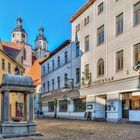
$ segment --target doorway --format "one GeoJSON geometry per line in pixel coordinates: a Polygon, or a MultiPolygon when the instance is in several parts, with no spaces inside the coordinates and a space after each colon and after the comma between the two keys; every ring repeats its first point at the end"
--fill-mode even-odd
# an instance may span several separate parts
{"type": "Polygon", "coordinates": [[[122,116],[124,119],[128,119],[129,117],[130,104],[130,100],[123,100],[122,103],[122,116]]]}

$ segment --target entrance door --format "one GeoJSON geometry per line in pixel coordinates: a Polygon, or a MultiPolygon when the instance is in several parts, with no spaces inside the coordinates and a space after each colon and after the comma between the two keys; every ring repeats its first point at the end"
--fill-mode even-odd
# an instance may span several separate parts
{"type": "Polygon", "coordinates": [[[122,117],[125,118],[129,118],[129,114],[130,106],[130,100],[123,100],[122,103],[122,117]]]}

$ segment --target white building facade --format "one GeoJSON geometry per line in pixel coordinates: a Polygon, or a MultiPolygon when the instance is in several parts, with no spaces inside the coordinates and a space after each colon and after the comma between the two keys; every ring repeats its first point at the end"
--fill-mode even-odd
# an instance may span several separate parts
{"type": "Polygon", "coordinates": [[[86,96],[86,112],[91,115],[91,119],[104,119],[108,121],[118,122],[123,120],[134,121],[140,121],[140,90],[139,73],[134,70],[136,64],[140,59],[139,53],[140,47],[140,0],[89,0],[79,11],[74,14],[71,19],[72,27],[72,41],[74,41],[77,32],[78,39],[82,53],[81,60],[81,83],[80,96],[86,96]]]}
{"type": "Polygon", "coordinates": [[[69,40],[67,40],[55,50],[52,52],[50,54],[45,60],[41,62],[42,72],[42,97],[41,95],[42,101],[42,110],[45,116],[50,117],[64,118],[79,119],[83,119],[86,107],[85,98],[79,98],[80,94],[79,95],[80,75],[80,51],[78,42],[76,45],[75,40],[72,42],[69,40]]]}

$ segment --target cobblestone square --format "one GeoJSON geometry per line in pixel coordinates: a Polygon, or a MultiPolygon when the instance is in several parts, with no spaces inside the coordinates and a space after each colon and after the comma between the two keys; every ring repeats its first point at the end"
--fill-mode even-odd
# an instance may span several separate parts
{"type": "Polygon", "coordinates": [[[67,120],[62,120],[48,119],[44,119],[42,120],[36,120],[37,126],[37,131],[43,133],[44,135],[44,137],[35,137],[25,138],[9,139],[12,140],[140,140],[140,125],[138,124],[121,124],[111,123],[99,122],[87,121],[67,120]]]}

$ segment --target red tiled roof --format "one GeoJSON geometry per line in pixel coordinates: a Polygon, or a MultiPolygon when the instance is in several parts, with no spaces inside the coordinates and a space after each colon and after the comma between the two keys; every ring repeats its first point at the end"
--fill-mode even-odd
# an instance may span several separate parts
{"type": "Polygon", "coordinates": [[[11,48],[18,50],[21,50],[23,46],[23,44],[21,43],[7,42],[3,42],[2,40],[2,46],[8,47],[11,48]]]}
{"type": "Polygon", "coordinates": [[[35,61],[31,68],[27,73],[27,77],[28,76],[32,77],[34,84],[35,85],[41,84],[41,65],[39,64],[42,60],[43,59],[39,59],[35,60],[35,61]]]}
{"type": "Polygon", "coordinates": [[[87,0],[89,1],[85,3],[74,15],[70,18],[70,22],[72,22],[77,18],[89,7],[97,0],[87,0]]]}

